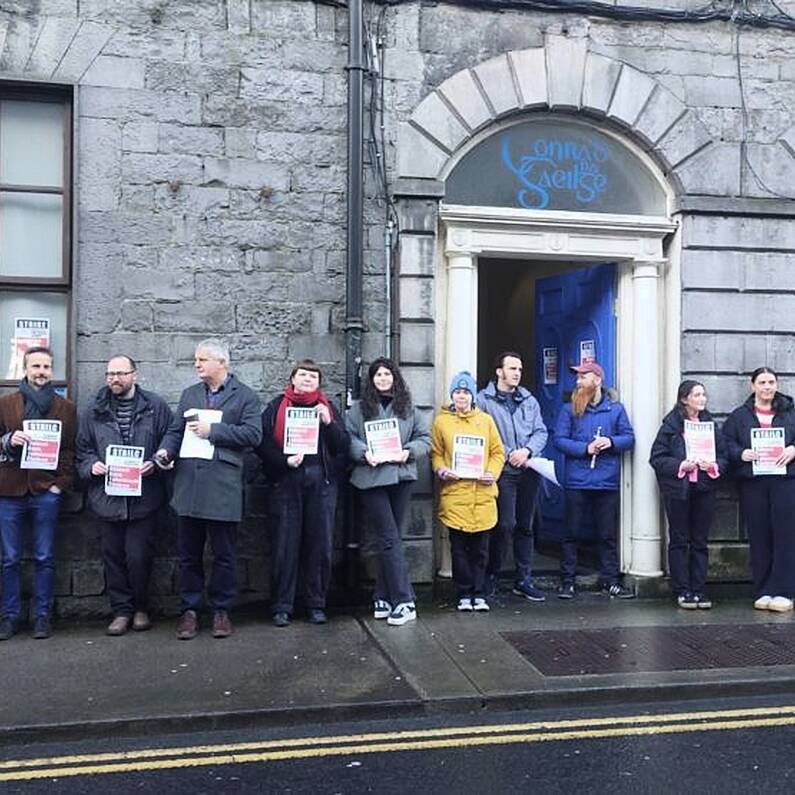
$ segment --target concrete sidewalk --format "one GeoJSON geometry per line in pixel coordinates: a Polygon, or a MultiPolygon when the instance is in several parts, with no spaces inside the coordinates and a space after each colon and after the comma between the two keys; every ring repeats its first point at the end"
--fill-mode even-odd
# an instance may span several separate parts
{"type": "Polygon", "coordinates": [[[149,632],[114,638],[104,636],[105,623],[62,623],[49,641],[34,641],[24,633],[0,645],[0,738],[37,740],[91,734],[173,730],[404,715],[605,702],[653,701],[659,699],[795,692],[795,624],[794,615],[754,611],[748,600],[717,603],[712,611],[679,611],[667,600],[616,601],[595,593],[582,593],[570,603],[551,597],[544,603],[530,603],[506,593],[493,601],[490,614],[458,614],[450,603],[422,604],[417,622],[396,628],[365,614],[332,614],[330,624],[318,627],[299,620],[281,630],[255,615],[237,616],[235,634],[227,640],[213,640],[205,629],[194,642],[175,641],[173,620],[163,620],[149,632]],[[662,648],[656,653],[631,648],[639,635],[662,638],[666,644],[682,635],[691,670],[671,670],[662,648]],[[731,667],[692,667],[709,648],[699,648],[698,632],[721,631],[720,653],[736,646],[731,667]],[[573,674],[565,643],[587,640],[581,673],[573,674]],[[637,671],[604,672],[605,663],[634,652],[637,671]],[[555,652],[543,665],[533,665],[527,657],[543,644],[555,652]],[[523,655],[506,637],[524,640],[523,655]],[[615,645],[616,630],[627,641],[615,645]]]}

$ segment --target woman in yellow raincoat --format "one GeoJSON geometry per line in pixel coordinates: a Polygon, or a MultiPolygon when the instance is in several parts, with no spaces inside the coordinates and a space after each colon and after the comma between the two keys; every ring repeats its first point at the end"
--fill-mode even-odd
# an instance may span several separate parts
{"type": "Polygon", "coordinates": [[[462,371],[454,376],[450,385],[451,405],[443,408],[435,418],[432,429],[432,467],[441,484],[438,512],[439,518],[449,529],[453,568],[453,577],[457,587],[459,611],[489,611],[489,606],[484,595],[484,580],[488,554],[488,533],[497,523],[497,482],[504,464],[504,450],[496,427],[491,417],[473,405],[477,387],[469,371],[462,371]]]}

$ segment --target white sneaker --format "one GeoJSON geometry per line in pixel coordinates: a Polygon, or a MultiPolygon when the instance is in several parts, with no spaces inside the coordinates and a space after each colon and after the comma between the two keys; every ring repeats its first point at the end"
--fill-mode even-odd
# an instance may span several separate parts
{"type": "Polygon", "coordinates": [[[476,597],[473,601],[473,611],[487,612],[490,610],[490,606],[484,598],[480,597],[476,597]]]}
{"type": "Polygon", "coordinates": [[[386,622],[390,625],[399,626],[416,619],[416,608],[414,603],[399,603],[392,611],[386,622]]]}
{"type": "Polygon", "coordinates": [[[768,610],[776,612],[785,612],[793,610],[793,600],[782,596],[773,597],[768,606],[768,610]]]}
{"type": "Polygon", "coordinates": [[[473,606],[471,598],[465,597],[458,600],[457,611],[473,611],[473,606]]]}
{"type": "Polygon", "coordinates": [[[374,619],[387,619],[392,612],[392,608],[390,604],[383,600],[374,600],[374,608],[373,615],[374,619]]]}
{"type": "Polygon", "coordinates": [[[771,603],[773,598],[769,595],[764,595],[755,600],[754,605],[753,605],[755,609],[761,610],[765,610],[769,609],[771,603]]]}

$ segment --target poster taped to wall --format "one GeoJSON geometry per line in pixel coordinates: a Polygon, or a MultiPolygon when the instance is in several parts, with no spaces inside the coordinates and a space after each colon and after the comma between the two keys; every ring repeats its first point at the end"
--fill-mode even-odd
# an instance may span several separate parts
{"type": "Polygon", "coordinates": [[[558,378],[559,356],[558,348],[554,347],[543,348],[543,376],[545,385],[553,385],[558,383],[558,378]]]}
{"type": "Polygon", "coordinates": [[[592,340],[582,340],[579,345],[580,351],[580,365],[596,361],[595,341],[591,339],[592,340]]]}
{"type": "Polygon", "coordinates": [[[14,319],[13,337],[11,341],[12,349],[7,374],[7,379],[21,379],[24,375],[24,353],[32,347],[50,347],[50,320],[46,318],[23,318],[19,317],[14,319]]]}

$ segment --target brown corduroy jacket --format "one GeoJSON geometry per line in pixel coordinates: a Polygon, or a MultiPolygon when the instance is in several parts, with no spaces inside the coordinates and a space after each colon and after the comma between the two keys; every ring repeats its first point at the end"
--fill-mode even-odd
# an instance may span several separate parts
{"type": "MultiPolygon", "coordinates": [[[[71,486],[74,476],[74,455],[76,428],[77,424],[75,406],[73,402],[56,395],[45,419],[56,419],[62,421],[62,434],[58,465],[57,470],[20,469],[18,456],[7,457],[0,454],[0,467],[0,496],[13,497],[42,493],[55,484],[62,492],[71,486]]],[[[24,399],[21,391],[0,397],[0,438],[11,432],[22,429],[24,416],[24,399]]]]}

